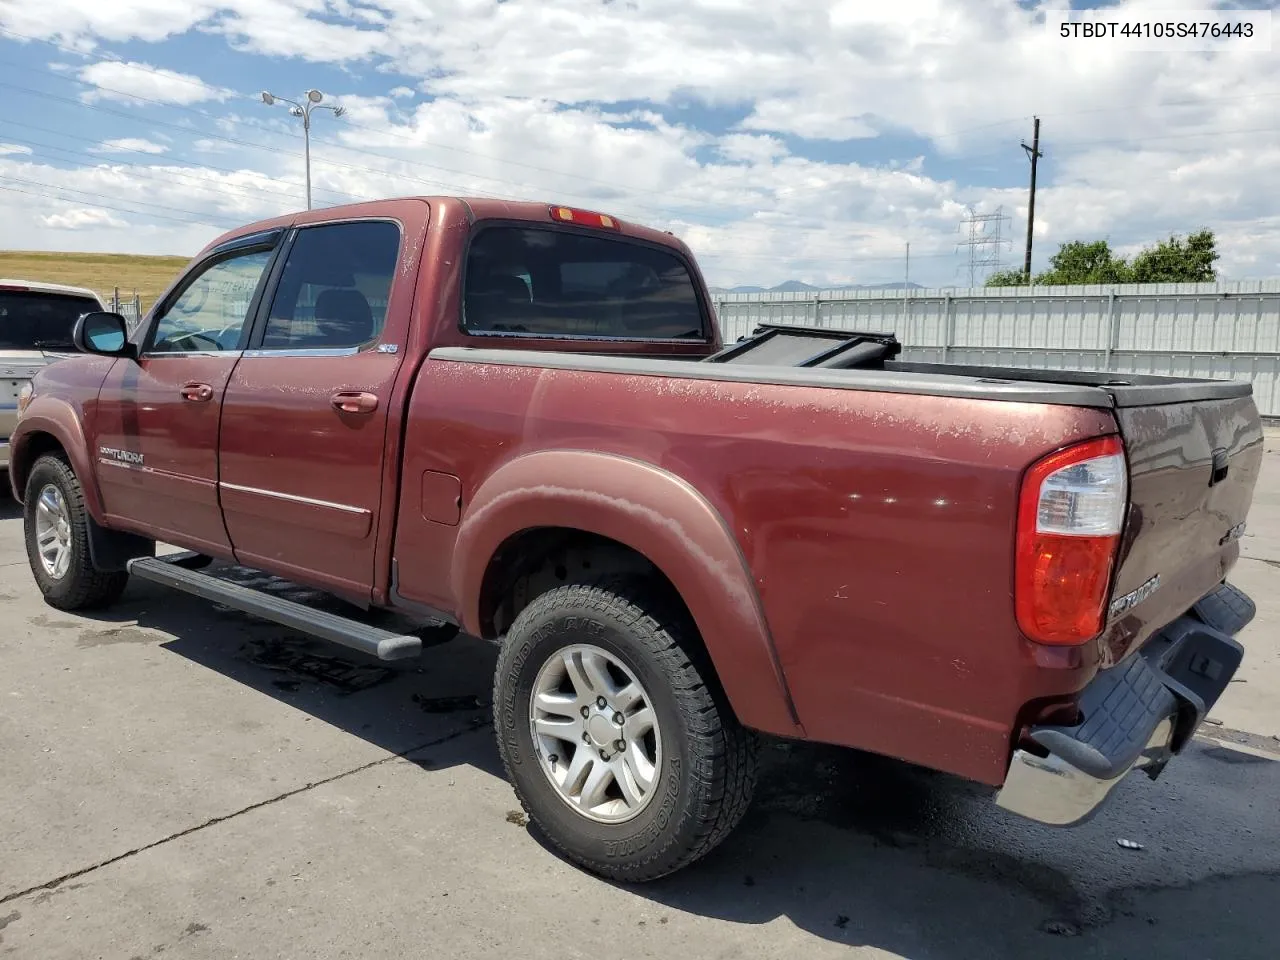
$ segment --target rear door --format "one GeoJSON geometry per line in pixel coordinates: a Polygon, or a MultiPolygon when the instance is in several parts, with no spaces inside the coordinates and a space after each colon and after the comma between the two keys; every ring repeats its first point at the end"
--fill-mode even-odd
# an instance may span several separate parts
{"type": "Polygon", "coordinates": [[[374,580],[374,562],[392,390],[403,361],[416,271],[400,273],[405,226],[393,218],[372,218],[299,226],[289,242],[270,303],[226,388],[219,440],[219,489],[224,519],[237,561],[357,599],[368,599],[374,580]]]}
{"type": "Polygon", "coordinates": [[[1130,466],[1130,509],[1111,599],[1110,625],[1104,641],[1107,650],[1116,660],[1185,611],[1225,578],[1239,556],[1241,538],[1262,461],[1264,436],[1252,396],[1141,406],[1120,406],[1115,410],[1130,466]]]}
{"type": "Polygon", "coordinates": [[[283,230],[238,239],[213,251],[203,262],[193,267],[155,312],[142,341],[138,360],[117,359],[100,390],[93,444],[105,513],[118,525],[218,556],[231,555],[218,500],[217,442],[223,394],[250,330],[248,321],[262,294],[283,230]]]}

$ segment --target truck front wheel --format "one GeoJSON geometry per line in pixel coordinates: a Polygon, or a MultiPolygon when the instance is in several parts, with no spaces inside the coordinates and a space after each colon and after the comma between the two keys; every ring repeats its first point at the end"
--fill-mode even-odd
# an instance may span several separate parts
{"type": "Polygon", "coordinates": [[[118,598],[127,584],[128,574],[124,572],[103,572],[94,568],[89,551],[87,517],[81,485],[70,465],[60,455],[47,454],[39,458],[32,467],[25,490],[24,503],[25,542],[29,561],[36,582],[47,603],[58,609],[69,611],[107,605],[118,598]]]}
{"type": "Polygon", "coordinates": [[[565,585],[538,596],[516,619],[505,639],[496,670],[493,720],[506,772],[524,809],[549,840],[573,862],[608,879],[640,883],[670,874],[709,853],[738,824],[750,803],[756,780],[756,737],[739,725],[710,678],[687,617],[645,581],[611,577],[594,583],[565,585]]]}

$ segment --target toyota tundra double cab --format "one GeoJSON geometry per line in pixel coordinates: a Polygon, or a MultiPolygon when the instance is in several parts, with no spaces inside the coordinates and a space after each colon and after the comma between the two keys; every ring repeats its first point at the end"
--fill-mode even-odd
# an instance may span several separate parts
{"type": "Polygon", "coordinates": [[[893,334],[768,325],[734,345],[722,344],[710,296],[688,247],[672,235],[587,210],[485,199],[427,197],[370,202],[283,216],[227,233],[201,252],[133,332],[113,313],[90,312],[75,324],[76,355],[42,369],[23,392],[10,458],[34,581],[50,605],[67,611],[111,604],[132,576],[196,594],[387,660],[416,655],[423,632],[399,632],[363,612],[388,611],[499,643],[492,704],[497,743],[518,798],[548,838],[577,864],[615,880],[646,881],[685,867],[725,839],[746,811],[756,780],[758,735],[817,741],[891,756],[990,785],[999,806],[1044,823],[1071,825],[1095,813],[1116,783],[1137,768],[1154,777],[1182,750],[1237,669],[1253,602],[1228,583],[1262,459],[1262,427],[1247,383],[908,362],[893,334]],[[246,588],[211,561],[248,567],[350,600],[349,617],[246,588]],[[157,542],[185,551],[158,557],[157,542]]]}

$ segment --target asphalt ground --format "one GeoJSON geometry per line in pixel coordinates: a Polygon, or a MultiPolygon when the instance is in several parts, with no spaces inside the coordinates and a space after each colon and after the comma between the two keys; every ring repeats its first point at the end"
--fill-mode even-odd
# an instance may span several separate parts
{"type": "Polygon", "coordinates": [[[1256,598],[1259,616],[1242,635],[1247,659],[1199,738],[1156,782],[1130,776],[1089,824],[1066,830],[1039,826],[997,809],[987,789],[897,762],[836,749],[769,742],[759,797],[740,829],[706,860],[664,881],[637,887],[609,885],[559,860],[526,822],[501,771],[488,720],[494,648],[467,638],[428,649],[419,661],[387,666],[153,585],[134,582],[117,608],[91,617],[63,614],[43,604],[30,577],[17,505],[0,500],[0,957],[46,960],[93,958],[550,958],[796,957],[1013,958],[1267,958],[1279,956],[1275,909],[1280,897],[1280,435],[1272,435],[1235,582],[1256,598]]]}

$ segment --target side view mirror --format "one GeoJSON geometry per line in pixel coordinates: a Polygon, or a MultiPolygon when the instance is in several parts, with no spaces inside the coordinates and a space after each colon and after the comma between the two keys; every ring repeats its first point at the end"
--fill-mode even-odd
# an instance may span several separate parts
{"type": "Polygon", "coordinates": [[[95,311],[82,315],[75,323],[72,337],[75,347],[82,352],[111,356],[133,357],[133,346],[128,340],[127,320],[117,312],[95,311]]]}

